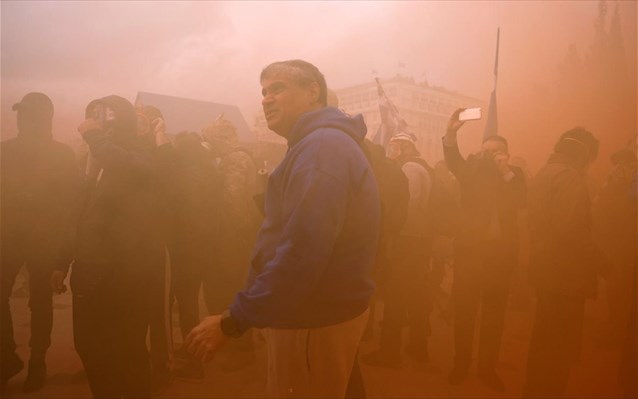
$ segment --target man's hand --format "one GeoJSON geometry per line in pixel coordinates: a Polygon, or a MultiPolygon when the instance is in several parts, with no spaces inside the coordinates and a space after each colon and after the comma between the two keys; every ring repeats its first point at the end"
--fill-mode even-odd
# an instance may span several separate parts
{"type": "Polygon", "coordinates": [[[78,126],[78,130],[81,135],[83,135],[87,132],[94,130],[99,130],[101,129],[101,125],[94,119],[90,118],[88,118],[78,126]]]}
{"type": "Polygon", "coordinates": [[[459,121],[459,114],[466,109],[464,108],[460,108],[456,110],[451,116],[448,122],[446,134],[449,137],[456,138],[457,131],[461,128],[466,121],[459,121]]]}
{"type": "Polygon", "coordinates": [[[50,284],[52,289],[54,293],[59,294],[66,292],[67,288],[64,282],[66,277],[66,273],[62,271],[54,270],[50,278],[50,284]]]}
{"type": "Polygon", "coordinates": [[[184,343],[187,350],[202,362],[206,362],[210,360],[214,357],[215,353],[229,338],[221,331],[221,315],[212,315],[203,319],[201,323],[190,331],[184,343]]]}

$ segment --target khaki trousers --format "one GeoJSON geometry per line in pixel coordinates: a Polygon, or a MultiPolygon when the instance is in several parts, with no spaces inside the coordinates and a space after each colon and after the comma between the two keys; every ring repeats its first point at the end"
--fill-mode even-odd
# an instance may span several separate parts
{"type": "Polygon", "coordinates": [[[277,329],[267,328],[262,330],[266,344],[268,360],[267,383],[267,396],[273,398],[344,398],[360,341],[369,316],[369,309],[349,321],[327,327],[308,329],[277,329]]]}

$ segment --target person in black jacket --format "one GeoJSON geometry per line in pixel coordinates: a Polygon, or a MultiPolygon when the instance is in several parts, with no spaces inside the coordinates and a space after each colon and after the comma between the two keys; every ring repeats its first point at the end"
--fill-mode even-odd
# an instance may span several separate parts
{"type": "MultiPolygon", "coordinates": [[[[1,288],[0,324],[1,344],[0,372],[3,386],[24,367],[16,352],[9,300],[18,272],[24,263],[29,273],[31,321],[31,336],[30,341],[31,355],[27,378],[23,386],[25,392],[35,391],[43,386],[46,376],[45,356],[50,343],[53,318],[51,278],[55,267],[69,264],[72,235],[72,211],[74,202],[77,198],[80,178],[73,151],[67,146],[52,139],[53,104],[46,94],[33,92],[25,95],[22,101],[12,107],[17,111],[18,137],[0,143],[1,175],[2,182],[1,197],[1,238],[2,246],[0,270],[1,288]]],[[[56,281],[56,289],[61,287],[64,276],[56,281]]]]}
{"type": "Polygon", "coordinates": [[[75,256],[71,278],[73,297],[74,338],[76,349],[83,362],[94,397],[148,397],[150,393],[150,367],[146,338],[149,321],[149,293],[152,287],[153,268],[160,264],[159,259],[164,255],[155,225],[153,200],[154,164],[151,153],[142,145],[136,133],[136,113],[130,102],[121,97],[112,95],[91,102],[86,109],[86,120],[77,128],[89,146],[91,154],[88,169],[86,199],[79,223],[75,256]]]}
{"type": "Polygon", "coordinates": [[[523,172],[519,168],[509,165],[508,144],[505,138],[498,136],[489,137],[484,140],[481,151],[464,158],[460,154],[456,138],[458,129],[464,124],[457,119],[461,110],[457,110],[451,117],[443,142],[444,156],[446,163],[459,182],[461,195],[461,223],[456,236],[454,248],[454,275],[452,293],[454,312],[454,337],[455,346],[454,367],[449,376],[450,384],[460,384],[467,377],[471,363],[473,342],[478,304],[482,307],[480,326],[478,373],[480,379],[495,390],[504,390],[503,383],[495,370],[500,348],[511,275],[517,259],[518,247],[517,221],[518,211],[525,205],[526,189],[523,172]]]}
{"type": "Polygon", "coordinates": [[[427,343],[429,332],[430,305],[427,287],[427,272],[429,267],[431,238],[426,221],[432,182],[428,164],[422,159],[415,145],[415,136],[410,133],[399,133],[392,137],[388,146],[388,158],[394,162],[407,183],[407,199],[403,205],[407,214],[401,227],[397,232],[391,245],[392,261],[385,273],[384,307],[383,322],[378,350],[362,356],[362,361],[370,365],[396,368],[402,366],[402,354],[403,348],[402,331],[406,323],[409,329],[409,341],[404,350],[417,362],[424,363],[428,358],[427,343]]]}
{"type": "MultiPolygon", "coordinates": [[[[217,203],[215,192],[219,189],[215,166],[208,151],[202,144],[201,136],[194,132],[183,131],[177,134],[174,141],[174,163],[170,176],[170,187],[167,198],[169,209],[169,248],[171,260],[172,291],[178,306],[180,328],[183,341],[193,328],[199,324],[199,300],[200,290],[206,274],[213,266],[213,257],[216,250],[215,239],[215,211],[217,203]]],[[[200,381],[204,378],[203,364],[182,348],[177,353],[176,366],[172,372],[181,379],[200,381]]]]}
{"type": "MultiPolygon", "coordinates": [[[[159,232],[160,246],[167,248],[169,224],[168,193],[171,189],[170,176],[174,166],[174,155],[172,143],[166,134],[166,125],[161,111],[156,107],[149,105],[137,107],[137,133],[144,147],[152,154],[155,169],[153,203],[154,211],[155,227],[159,232]]],[[[150,292],[150,316],[149,325],[151,368],[151,394],[159,394],[168,388],[171,380],[170,370],[172,361],[172,335],[169,299],[169,294],[171,281],[169,273],[168,260],[167,256],[157,257],[158,264],[153,267],[152,288],[150,292]]]]}
{"type": "Polygon", "coordinates": [[[530,234],[531,242],[530,265],[530,279],[537,293],[536,312],[527,360],[527,373],[523,396],[532,398],[547,397],[556,398],[564,395],[571,368],[580,355],[584,314],[585,300],[595,298],[597,293],[598,276],[607,274],[609,261],[592,237],[591,202],[586,177],[587,168],[597,156],[598,140],[588,131],[582,128],[574,128],[561,135],[545,167],[540,170],[534,180],[530,197],[530,234]]]}

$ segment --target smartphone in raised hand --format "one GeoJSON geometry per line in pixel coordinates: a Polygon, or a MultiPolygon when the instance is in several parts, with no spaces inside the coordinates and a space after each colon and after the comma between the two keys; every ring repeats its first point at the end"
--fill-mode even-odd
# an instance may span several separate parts
{"type": "Polygon", "coordinates": [[[481,108],[469,108],[459,113],[458,121],[463,121],[480,120],[481,118],[481,108]]]}

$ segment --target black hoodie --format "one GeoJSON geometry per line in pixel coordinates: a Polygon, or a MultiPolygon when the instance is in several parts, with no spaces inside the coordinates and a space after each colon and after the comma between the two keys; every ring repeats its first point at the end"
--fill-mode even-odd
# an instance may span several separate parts
{"type": "Polygon", "coordinates": [[[131,103],[122,97],[108,96],[90,103],[87,110],[99,101],[114,110],[115,119],[110,128],[93,130],[85,133],[84,138],[89,146],[93,165],[91,174],[87,178],[87,189],[86,198],[79,224],[76,251],[76,266],[83,267],[88,265],[106,270],[122,267],[128,273],[143,275],[153,264],[161,249],[154,224],[153,197],[153,176],[154,172],[152,154],[142,146],[136,134],[136,113],[131,103]]]}

